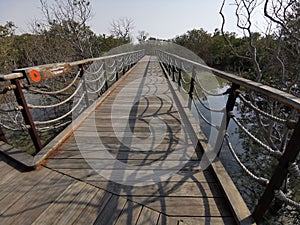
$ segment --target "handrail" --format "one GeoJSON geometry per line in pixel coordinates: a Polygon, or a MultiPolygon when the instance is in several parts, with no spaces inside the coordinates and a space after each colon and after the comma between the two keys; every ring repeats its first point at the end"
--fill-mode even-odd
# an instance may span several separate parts
{"type": "Polygon", "coordinates": [[[72,67],[78,66],[80,65],[92,63],[98,61],[111,59],[120,57],[131,54],[143,52],[145,50],[136,50],[138,51],[134,51],[123,53],[113,55],[97,57],[98,58],[90,58],[82,60],[80,60],[72,62],[57,63],[47,64],[36,66],[27,67],[15,69],[12,74],[18,73],[22,71],[29,71],[38,67],[41,68],[47,68],[56,69],[54,68],[60,69],[64,69],[62,68],[66,65],[70,65],[72,67]]]}
{"type": "MultiPolygon", "coordinates": [[[[91,103],[97,100],[103,93],[107,91],[110,86],[118,80],[121,75],[120,70],[124,74],[144,56],[145,50],[139,50],[101,57],[88,59],[65,63],[58,63],[42,65],[17,69],[10,74],[4,75],[0,75],[0,81],[10,81],[12,84],[4,88],[0,93],[4,102],[11,105],[11,100],[6,100],[6,97],[13,96],[9,91],[13,91],[17,101],[13,106],[14,110],[0,110],[5,114],[8,119],[13,119],[15,124],[21,123],[14,119],[19,115],[17,111],[21,111],[24,121],[22,119],[22,126],[28,130],[35,147],[37,153],[43,148],[38,131],[45,131],[59,126],[70,122],[70,116],[75,110],[81,113],[83,108],[87,108],[91,103]],[[32,95],[36,95],[38,99],[42,99],[43,95],[47,99],[54,99],[52,102],[48,100],[43,104],[28,104],[26,95],[32,95]],[[49,90],[49,85],[44,86],[46,80],[51,80],[59,84],[59,90],[49,90]],[[92,73],[84,69],[94,63],[98,63],[100,61],[102,65],[97,70],[92,73]],[[33,118],[32,115],[37,114],[41,114],[41,110],[45,118],[33,118]],[[53,116],[47,112],[58,111],[53,116]],[[99,83],[103,76],[103,81],[99,88],[99,83]],[[77,95],[81,95],[78,101],[77,95]],[[75,106],[70,108],[71,103],[75,106]],[[94,86],[97,90],[92,90],[94,86]],[[94,79],[85,79],[91,77],[94,79]],[[67,79],[69,83],[65,84],[67,79]],[[47,87],[46,91],[43,87],[47,87]],[[27,90],[24,93],[23,89],[27,90]],[[47,127],[43,127],[47,124],[47,127]]],[[[3,129],[8,129],[0,120],[0,139],[7,142],[3,129]]]]}
{"type": "MultiPolygon", "coordinates": [[[[290,114],[296,116],[298,110],[298,118],[300,110],[300,98],[272,87],[215,69],[197,62],[163,51],[156,51],[161,64],[165,69],[173,82],[177,82],[179,87],[182,87],[181,80],[185,85],[189,85],[190,90],[188,93],[190,96],[188,106],[191,108],[190,102],[193,102],[199,117],[208,124],[210,123],[202,114],[194,101],[199,100],[199,94],[195,86],[201,89],[203,93],[207,94],[202,88],[195,74],[197,69],[212,71],[214,75],[231,83],[231,87],[223,95],[229,94],[226,105],[226,130],[230,120],[233,120],[240,130],[248,135],[249,139],[267,151],[269,155],[273,156],[278,162],[274,172],[270,179],[260,177],[251,172],[241,161],[235,152],[233,147],[230,142],[228,133],[221,137],[227,144],[235,160],[245,173],[260,184],[265,186],[265,190],[254,210],[252,215],[256,222],[260,221],[273,199],[275,197],[294,207],[300,208],[300,204],[286,197],[281,190],[282,183],[287,178],[288,173],[300,175],[299,168],[295,162],[300,151],[300,118],[293,119],[288,116],[285,118],[281,118],[275,114],[266,112],[258,107],[242,95],[238,89],[242,88],[246,90],[250,93],[257,93],[260,95],[293,109],[290,114]],[[285,145],[278,148],[273,142],[269,140],[265,143],[254,135],[235,117],[233,113],[237,98],[241,99],[240,103],[252,110],[259,117],[258,122],[264,126],[262,121],[259,116],[266,118],[273,124],[277,123],[285,127],[286,133],[285,138],[286,142],[285,145]],[[180,71],[184,71],[190,78],[190,82],[185,82],[180,71]],[[189,64],[188,72],[184,66],[189,64]],[[293,131],[288,138],[288,131],[293,131]],[[175,71],[178,73],[178,79],[176,79],[175,71]],[[293,169],[290,168],[293,164],[293,169]]],[[[181,89],[183,92],[186,87],[181,89]]]]}
{"type": "Polygon", "coordinates": [[[257,82],[244,78],[219,70],[208,66],[203,64],[198,63],[173,54],[162,51],[158,51],[167,55],[173,57],[182,61],[190,63],[191,65],[215,72],[215,75],[228,81],[236,84],[246,88],[247,89],[254,91],[267,96],[272,99],[291,107],[297,110],[298,111],[300,111],[300,98],[288,93],[258,82],[257,82]]]}
{"type": "Polygon", "coordinates": [[[21,73],[9,73],[11,74],[1,75],[0,76],[0,81],[7,81],[15,79],[22,78],[23,76],[23,74],[21,73]]]}

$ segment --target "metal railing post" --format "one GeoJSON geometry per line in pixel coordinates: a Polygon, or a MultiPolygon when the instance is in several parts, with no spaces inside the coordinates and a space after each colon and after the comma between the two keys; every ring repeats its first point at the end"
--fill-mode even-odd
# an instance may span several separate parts
{"type": "Polygon", "coordinates": [[[124,56],[122,60],[123,66],[122,71],[122,75],[125,75],[126,71],[125,59],[124,56]]]}
{"type": "Polygon", "coordinates": [[[119,74],[117,70],[116,75],[116,81],[120,80],[119,79],[119,74]]]}
{"type": "Polygon", "coordinates": [[[80,77],[82,78],[83,84],[83,90],[85,94],[85,101],[88,108],[90,106],[90,102],[87,89],[86,81],[84,75],[84,73],[83,64],[81,64],[79,65],[80,73],[80,77]]]}
{"type": "MultiPolygon", "coordinates": [[[[229,112],[233,111],[237,97],[238,97],[238,93],[237,91],[240,87],[241,86],[234,83],[233,82],[231,86],[224,94],[229,94],[226,105],[226,114],[223,118],[221,124],[224,124],[225,122],[225,129],[227,130],[230,120],[229,112]]],[[[223,139],[222,140],[223,143],[224,139],[224,133],[219,131],[217,140],[223,139]]],[[[218,152],[217,156],[219,156],[221,152],[223,144],[222,143],[218,152]]]]}
{"type": "Polygon", "coordinates": [[[175,66],[173,65],[171,65],[171,69],[172,79],[173,83],[175,80],[175,66]]]}
{"type": "Polygon", "coordinates": [[[238,93],[237,91],[240,87],[241,86],[234,83],[233,82],[230,88],[227,92],[228,93],[229,93],[228,99],[226,105],[226,129],[227,129],[229,124],[230,118],[228,114],[231,111],[233,111],[237,97],[238,97],[238,93]]]}
{"type": "Polygon", "coordinates": [[[300,118],[299,118],[290,140],[287,145],[286,149],[281,157],[280,156],[279,162],[266,188],[252,214],[254,219],[258,223],[262,219],[270,204],[274,197],[274,191],[279,190],[288,173],[289,165],[295,161],[300,151],[300,143],[299,139],[300,135],[300,118]]]}
{"type": "Polygon", "coordinates": [[[2,141],[7,143],[7,140],[3,131],[0,125],[0,140],[2,140],[2,141]]]}
{"type": "Polygon", "coordinates": [[[191,109],[192,102],[193,98],[193,94],[195,86],[195,79],[196,73],[195,68],[193,65],[192,71],[192,75],[190,85],[190,89],[188,95],[189,93],[188,107],[191,109]]]}
{"type": "Polygon", "coordinates": [[[181,82],[182,76],[181,69],[179,69],[178,74],[178,84],[180,88],[181,86],[181,82]]]}
{"type": "Polygon", "coordinates": [[[15,79],[11,80],[11,83],[17,87],[14,90],[14,94],[15,92],[16,99],[19,105],[22,106],[22,110],[21,111],[26,125],[29,125],[28,130],[34,145],[36,150],[36,153],[40,151],[42,149],[42,145],[38,134],[30,112],[25,99],[20,82],[18,79],[15,79]]]}
{"type": "Polygon", "coordinates": [[[106,60],[104,60],[103,64],[104,62],[103,67],[104,73],[105,85],[105,89],[108,90],[108,80],[107,73],[106,64],[106,60]]]}

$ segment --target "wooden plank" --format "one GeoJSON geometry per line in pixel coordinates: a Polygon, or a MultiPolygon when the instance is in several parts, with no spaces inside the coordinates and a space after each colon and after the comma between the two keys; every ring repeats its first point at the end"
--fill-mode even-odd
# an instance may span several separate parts
{"type": "Polygon", "coordinates": [[[4,161],[0,161],[0,162],[2,165],[1,172],[0,189],[1,191],[3,183],[6,187],[6,183],[8,183],[13,182],[11,181],[20,174],[23,173],[19,170],[14,168],[5,162],[4,161]]]}
{"type": "Polygon", "coordinates": [[[31,172],[27,174],[18,174],[18,176],[17,177],[13,177],[12,181],[6,184],[6,186],[2,187],[1,186],[0,197],[0,206],[1,204],[0,210],[0,214],[4,213],[5,211],[15,204],[17,204],[20,198],[21,198],[25,195],[32,190],[33,187],[37,185],[41,182],[43,182],[44,179],[48,177],[49,178],[54,177],[54,174],[51,174],[50,171],[37,171],[33,177],[33,173],[31,172]]]}
{"type": "Polygon", "coordinates": [[[216,183],[206,183],[182,182],[162,182],[158,184],[154,184],[140,187],[138,186],[129,186],[107,181],[94,181],[90,180],[89,183],[100,188],[119,195],[124,197],[128,196],[149,197],[192,197],[215,198],[219,198],[224,197],[216,183]]]}
{"type": "Polygon", "coordinates": [[[52,172],[55,173],[54,177],[44,179],[44,180],[34,187],[20,199],[1,216],[4,216],[0,219],[0,223],[7,224],[13,223],[14,224],[32,224],[35,220],[61,193],[71,182],[70,178],[66,177],[58,177],[57,173],[52,172]]]}
{"type": "Polygon", "coordinates": [[[84,188],[75,198],[61,214],[60,217],[57,217],[53,224],[62,225],[69,224],[73,224],[78,217],[80,216],[86,206],[90,204],[91,199],[94,197],[98,190],[98,189],[92,186],[88,185],[87,184],[84,188]]]}
{"type": "Polygon", "coordinates": [[[232,217],[172,217],[170,218],[177,219],[180,223],[178,224],[182,225],[180,224],[200,225],[206,224],[217,225],[236,225],[235,219],[232,217]]]}
{"type": "Polygon", "coordinates": [[[143,208],[140,214],[137,222],[136,225],[157,225],[159,217],[159,213],[147,207],[143,207],[143,208]]]}
{"type": "Polygon", "coordinates": [[[78,216],[73,224],[74,225],[90,224],[94,224],[94,223],[98,216],[102,211],[105,207],[109,200],[111,199],[112,195],[111,193],[106,192],[102,190],[98,190],[98,191],[96,194],[85,208],[82,213],[78,216]]]}
{"type": "Polygon", "coordinates": [[[77,181],[76,181],[67,186],[66,188],[43,212],[39,215],[33,223],[34,225],[45,224],[56,224],[58,219],[60,218],[61,214],[63,214],[65,210],[73,200],[81,191],[85,186],[85,184],[77,181]],[[53,222],[56,221],[55,223],[53,222]]]}
{"type": "Polygon", "coordinates": [[[142,206],[138,204],[131,201],[127,201],[122,211],[115,224],[116,225],[132,224],[136,224],[137,221],[139,217],[141,210],[142,210],[142,206]]]}
{"type": "MultiPolygon", "coordinates": [[[[195,171],[181,170],[166,180],[169,182],[201,182],[199,183],[206,182],[208,183],[215,182],[215,178],[213,176],[210,171],[195,171]]],[[[87,182],[92,181],[99,182],[103,181],[107,181],[107,179],[99,175],[100,174],[93,169],[60,169],[58,170],[64,174],[67,174],[78,179],[83,180],[87,182]]],[[[130,180],[131,179],[127,180],[129,182],[130,180]]]]}
{"type": "Polygon", "coordinates": [[[126,199],[116,195],[113,195],[111,199],[108,202],[103,210],[101,211],[96,220],[94,223],[94,225],[104,225],[113,224],[116,222],[120,215],[127,201],[126,199]]]}
{"type": "Polygon", "coordinates": [[[178,225],[179,221],[175,218],[170,217],[165,215],[166,214],[161,213],[159,217],[159,219],[157,223],[157,225],[178,225]]]}
{"type": "Polygon", "coordinates": [[[227,205],[225,200],[221,198],[211,198],[193,197],[191,198],[185,197],[137,197],[133,196],[132,200],[148,207],[169,216],[179,217],[219,217],[230,216],[232,215],[227,205]]]}
{"type": "Polygon", "coordinates": [[[218,160],[213,163],[212,163],[211,167],[213,168],[213,172],[218,179],[218,181],[224,192],[226,197],[228,200],[230,205],[233,209],[233,213],[237,221],[242,224],[256,224],[253,219],[249,210],[244,201],[230,177],[227,172],[220,160],[218,160]]]}

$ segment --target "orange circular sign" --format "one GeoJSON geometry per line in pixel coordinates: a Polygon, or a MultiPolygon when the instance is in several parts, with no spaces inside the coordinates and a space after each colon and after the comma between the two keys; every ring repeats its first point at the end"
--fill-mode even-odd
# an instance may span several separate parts
{"type": "Polygon", "coordinates": [[[38,70],[34,69],[33,68],[30,72],[30,74],[29,74],[31,79],[35,82],[40,82],[41,78],[40,72],[38,70]]]}

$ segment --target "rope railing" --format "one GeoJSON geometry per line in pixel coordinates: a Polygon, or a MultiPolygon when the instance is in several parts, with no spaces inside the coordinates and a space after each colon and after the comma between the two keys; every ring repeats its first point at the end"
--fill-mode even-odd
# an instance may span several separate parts
{"type": "Polygon", "coordinates": [[[264,143],[256,137],[245,127],[241,124],[234,114],[234,113],[235,112],[231,111],[228,116],[233,120],[238,127],[250,137],[250,139],[254,141],[260,146],[267,150],[270,154],[278,159],[282,156],[282,152],[278,151],[280,150],[275,150],[270,147],[266,144],[264,143]]]}
{"type": "Polygon", "coordinates": [[[87,91],[87,92],[92,94],[96,94],[100,92],[105,86],[106,81],[104,81],[99,87],[97,90],[92,90],[92,89],[90,86],[87,91]]]}
{"type": "Polygon", "coordinates": [[[94,83],[101,80],[102,79],[104,79],[104,75],[105,71],[102,71],[102,72],[97,78],[93,79],[89,79],[85,78],[85,82],[88,83],[94,83]]]}
{"type": "Polygon", "coordinates": [[[271,119],[276,122],[281,123],[287,123],[288,121],[288,120],[280,118],[270,114],[271,113],[268,113],[262,110],[256,106],[253,105],[250,101],[246,100],[246,99],[243,95],[239,94],[238,97],[242,100],[244,104],[248,106],[250,108],[254,110],[262,115],[271,119]]]}
{"type": "Polygon", "coordinates": [[[99,68],[98,67],[96,71],[90,71],[86,69],[84,69],[84,72],[88,75],[95,75],[99,73],[99,72],[103,70],[104,64],[103,62],[99,68]]]}
{"type": "MultiPolygon", "coordinates": [[[[4,102],[1,102],[0,113],[7,114],[7,118],[0,121],[1,134],[3,130],[20,131],[25,129],[29,131],[30,136],[36,149],[36,153],[42,149],[40,137],[40,132],[52,132],[58,129],[59,131],[72,122],[72,118],[75,118],[88,107],[91,103],[95,101],[112,85],[117,81],[119,76],[121,76],[144,56],[144,50],[130,52],[67,63],[52,64],[26,68],[16,70],[16,73],[5,75],[0,75],[0,81],[11,82],[9,86],[5,87],[0,94],[4,96],[4,102]],[[16,95],[18,100],[13,106],[7,97],[16,95]],[[23,118],[22,121],[14,119],[12,113],[16,113],[23,118]],[[34,93],[34,98],[30,97],[34,93]]],[[[44,144],[50,141],[44,140],[44,144]]],[[[6,139],[0,136],[2,140],[6,139]]]]}
{"type": "Polygon", "coordinates": [[[225,135],[225,138],[228,148],[233,156],[235,160],[243,170],[248,175],[258,183],[266,187],[269,182],[269,180],[265,178],[261,177],[258,176],[251,172],[240,160],[236,153],[236,152],[233,147],[229,139],[229,136],[227,132],[225,135]]]}
{"type": "Polygon", "coordinates": [[[28,104],[28,108],[35,109],[44,109],[53,108],[61,106],[70,101],[71,101],[81,88],[83,83],[81,81],[80,83],[76,89],[69,97],[62,101],[58,103],[50,105],[38,105],[28,104]]]}
{"type": "Polygon", "coordinates": [[[72,87],[78,79],[79,76],[81,72],[81,70],[80,68],[76,75],[70,83],[65,87],[56,91],[44,91],[31,88],[33,87],[28,87],[27,85],[27,89],[28,91],[40,94],[49,95],[54,95],[62,93],[66,91],[72,87]]]}
{"type": "Polygon", "coordinates": [[[287,197],[286,194],[285,194],[280,190],[276,190],[274,195],[275,195],[276,198],[282,201],[288,205],[292,206],[293,207],[298,209],[299,211],[300,207],[300,203],[298,202],[296,202],[287,197]]]}
{"type": "Polygon", "coordinates": [[[34,121],[35,125],[42,125],[56,122],[61,120],[65,118],[70,115],[70,114],[74,112],[74,111],[79,105],[82,101],[85,96],[85,94],[82,94],[82,95],[74,107],[66,113],[61,116],[54,119],[43,121],[34,121]]]}
{"type": "Polygon", "coordinates": [[[299,203],[289,199],[280,189],[285,179],[288,183],[290,180],[286,178],[289,174],[297,179],[300,177],[300,171],[298,166],[295,162],[300,151],[300,144],[299,140],[300,132],[300,120],[299,116],[300,108],[300,98],[284,92],[272,87],[212,68],[208,66],[167,52],[157,51],[157,55],[160,62],[169,76],[175,82],[184,90],[183,85],[190,89],[183,92],[189,94],[189,98],[197,112],[198,116],[208,125],[215,127],[208,119],[203,116],[202,110],[217,110],[207,106],[206,102],[202,100],[201,95],[214,97],[228,95],[226,102],[226,130],[231,120],[241,132],[245,133],[247,138],[253,142],[253,146],[258,146],[265,150],[259,154],[262,154],[274,156],[275,160],[270,157],[270,161],[277,163],[275,170],[269,179],[264,178],[256,175],[248,169],[238,157],[229,139],[228,132],[224,138],[230,152],[236,162],[246,174],[265,187],[264,192],[258,201],[252,214],[256,222],[259,222],[275,197],[294,207],[299,208],[299,203]],[[222,93],[214,93],[206,89],[202,84],[201,77],[196,75],[202,71],[206,71],[215,76],[224,80],[228,84],[232,86],[222,93]],[[233,114],[236,106],[240,106],[245,114],[250,112],[256,118],[255,122],[249,118],[243,119],[243,123],[248,122],[250,127],[255,125],[255,129],[249,129],[233,114]],[[187,73],[179,79],[173,74],[180,71],[187,73]],[[262,102],[270,108],[270,112],[265,111],[265,108],[258,107],[262,102]],[[254,134],[261,129],[261,135],[254,134]],[[258,99],[253,96],[262,96],[258,99]],[[243,90],[246,94],[241,94],[243,90]],[[200,108],[196,105],[204,106],[200,108]],[[255,103],[259,100],[259,104],[255,103]],[[188,82],[189,78],[191,82],[188,82]]]}

